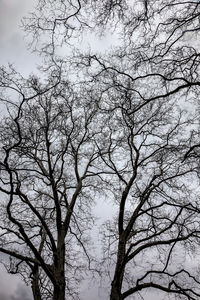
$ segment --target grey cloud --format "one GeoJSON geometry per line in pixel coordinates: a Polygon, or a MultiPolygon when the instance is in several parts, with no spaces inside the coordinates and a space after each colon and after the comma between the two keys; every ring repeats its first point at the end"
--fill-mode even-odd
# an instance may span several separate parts
{"type": "MultiPolygon", "coordinates": [[[[0,265],[0,300],[10,300],[11,298],[11,296],[14,292],[18,284],[20,279],[19,276],[16,276],[8,274],[3,266],[4,265],[0,265]]],[[[1,257],[2,259],[2,254],[1,257]]]]}
{"type": "MultiPolygon", "coordinates": [[[[8,274],[2,265],[0,265],[0,300],[33,300],[32,295],[31,289],[24,284],[21,279],[20,276],[8,274]]],[[[2,257],[4,255],[1,255],[1,259],[2,257]]]]}
{"type": "Polygon", "coordinates": [[[0,32],[1,38],[5,38],[9,35],[19,27],[21,17],[32,7],[35,0],[31,0],[27,1],[28,0],[0,0],[0,32]]]}
{"type": "Polygon", "coordinates": [[[0,292],[0,299],[3,300],[11,300],[10,297],[10,296],[3,292],[0,292]]]}
{"type": "Polygon", "coordinates": [[[26,286],[20,283],[17,287],[14,295],[11,296],[10,300],[33,300],[33,297],[32,297],[30,289],[26,286]]]}
{"type": "Polygon", "coordinates": [[[36,0],[0,0],[0,65],[7,65],[8,62],[13,63],[19,72],[26,76],[36,70],[36,63],[38,62],[38,58],[34,54],[27,50],[27,41],[24,37],[24,33],[22,28],[20,28],[20,21],[23,16],[27,15],[29,11],[31,11],[33,6],[36,2],[36,0]]]}

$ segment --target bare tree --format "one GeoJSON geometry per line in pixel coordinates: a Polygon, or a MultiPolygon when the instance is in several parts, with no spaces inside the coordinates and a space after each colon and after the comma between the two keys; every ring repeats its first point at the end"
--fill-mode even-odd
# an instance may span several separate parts
{"type": "Polygon", "coordinates": [[[1,87],[6,89],[7,96],[2,94],[2,100],[8,104],[8,116],[1,122],[1,193],[5,195],[2,201],[0,251],[10,256],[9,271],[13,273],[22,273],[27,280],[31,279],[34,299],[65,299],[65,295],[77,299],[77,286],[87,263],[88,269],[92,268],[92,260],[88,252],[88,230],[92,225],[93,219],[90,213],[90,208],[93,203],[93,192],[98,191],[97,180],[92,180],[96,175],[92,166],[98,158],[98,152],[93,140],[98,133],[97,126],[95,131],[94,125],[97,115],[97,104],[85,98],[83,92],[81,97],[79,91],[73,90],[69,83],[62,78],[62,83],[57,76],[54,81],[52,75],[48,82],[44,84],[39,83],[39,79],[32,77],[26,82],[15,74],[15,82],[8,72],[2,69],[1,87]],[[86,257],[87,262],[82,257],[86,257]]]}
{"type": "MultiPolygon", "coordinates": [[[[198,167],[194,161],[187,162],[184,158],[193,149],[192,144],[198,141],[198,116],[195,109],[183,109],[185,96],[189,98],[189,94],[177,89],[172,82],[166,89],[166,81],[161,85],[159,75],[141,76],[133,76],[132,71],[128,69],[122,58],[113,62],[102,60],[96,56],[88,57],[88,68],[87,73],[92,83],[102,91],[101,96],[100,108],[106,120],[104,130],[105,134],[104,147],[98,143],[103,163],[103,169],[112,172],[112,177],[105,177],[112,193],[113,204],[118,208],[118,214],[106,223],[103,242],[105,254],[104,258],[109,275],[112,279],[110,299],[142,299],[141,291],[153,288],[157,289],[179,299],[198,299],[200,295],[198,269],[190,267],[190,255],[199,249],[199,212],[198,193],[195,189],[198,185],[197,177],[198,167]]],[[[134,74],[138,71],[134,67],[134,74]]]]}
{"type": "Polygon", "coordinates": [[[50,73],[47,83],[42,83],[35,77],[24,80],[15,73],[2,70],[1,86],[4,91],[2,100],[8,103],[9,116],[1,125],[2,158],[1,163],[1,192],[7,195],[2,213],[1,238],[2,247],[0,251],[11,256],[10,267],[11,272],[19,272],[32,280],[34,299],[64,299],[66,295],[76,298],[74,292],[80,279],[77,273],[86,268],[83,256],[76,262],[79,251],[85,255],[90,270],[91,258],[86,248],[88,231],[92,220],[89,207],[95,201],[95,192],[99,189],[109,195],[118,211],[105,225],[103,244],[105,264],[110,277],[110,299],[114,300],[142,298],[142,291],[154,288],[179,299],[197,300],[200,296],[198,270],[189,266],[190,258],[199,246],[199,208],[197,187],[199,138],[198,104],[196,100],[199,94],[199,56],[198,45],[195,37],[199,31],[199,1],[107,1],[43,1],[38,2],[37,10],[24,22],[25,30],[33,35],[32,46],[45,56],[47,62],[42,69],[50,73]],[[93,50],[86,52],[81,50],[77,40],[92,31],[100,34],[109,27],[120,37],[118,47],[105,54],[93,50]],[[70,51],[64,58],[61,53],[66,45],[70,51]],[[71,84],[65,78],[67,72],[71,79],[71,84]],[[193,107],[188,109],[188,103],[192,103],[193,107]],[[14,97],[15,101],[11,101],[8,97],[14,97]]]}

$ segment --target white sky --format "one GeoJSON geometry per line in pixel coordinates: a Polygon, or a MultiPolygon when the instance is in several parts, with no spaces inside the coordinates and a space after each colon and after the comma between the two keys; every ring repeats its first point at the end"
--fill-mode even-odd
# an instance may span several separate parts
{"type": "Polygon", "coordinates": [[[14,64],[19,71],[25,74],[29,74],[35,68],[36,62],[36,56],[28,51],[24,37],[24,33],[20,27],[21,25],[21,17],[30,11],[34,4],[35,0],[0,0],[0,65],[5,64],[9,62],[14,64]]]}

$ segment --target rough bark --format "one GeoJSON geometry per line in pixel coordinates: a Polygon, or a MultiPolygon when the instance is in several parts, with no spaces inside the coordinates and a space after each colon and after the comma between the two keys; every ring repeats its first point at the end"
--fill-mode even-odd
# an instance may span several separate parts
{"type": "Polygon", "coordinates": [[[61,232],[63,231],[61,230],[59,239],[58,240],[58,248],[57,252],[55,256],[55,279],[56,283],[54,285],[54,289],[53,300],[65,300],[65,289],[66,285],[65,276],[65,247],[64,236],[61,232]]]}
{"type": "Polygon", "coordinates": [[[37,266],[35,271],[34,271],[32,283],[32,289],[34,300],[42,300],[40,292],[39,281],[39,277],[38,268],[37,266]]]}
{"type": "Polygon", "coordinates": [[[119,249],[118,254],[116,266],[115,271],[114,278],[112,282],[111,294],[110,295],[110,300],[122,300],[121,289],[122,289],[122,285],[124,274],[124,269],[125,263],[124,265],[125,253],[125,239],[123,235],[123,233],[120,239],[119,238],[119,242],[118,249],[119,249]]]}
{"type": "Polygon", "coordinates": [[[61,284],[59,285],[61,286],[56,285],[55,287],[54,285],[54,289],[53,300],[65,300],[65,285],[61,284]]]}

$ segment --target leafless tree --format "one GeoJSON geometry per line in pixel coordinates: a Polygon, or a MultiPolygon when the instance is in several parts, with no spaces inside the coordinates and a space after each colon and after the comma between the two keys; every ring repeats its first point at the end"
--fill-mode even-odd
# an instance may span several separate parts
{"type": "Polygon", "coordinates": [[[1,213],[0,252],[10,255],[9,269],[10,273],[22,273],[27,280],[31,279],[34,299],[65,299],[65,295],[77,299],[77,286],[87,263],[87,269],[92,269],[92,259],[88,251],[88,229],[93,225],[93,219],[90,213],[90,209],[95,192],[98,192],[98,181],[91,179],[97,177],[92,166],[98,158],[98,151],[93,141],[100,127],[93,128],[97,115],[97,104],[91,101],[78,91],[73,90],[68,81],[60,81],[59,76],[54,79],[52,75],[47,83],[41,84],[38,78],[32,77],[25,81],[2,68],[1,87],[4,91],[1,98],[8,105],[8,115],[1,123],[1,183],[0,188],[3,199],[1,203],[1,213]]]}
{"type": "MultiPolygon", "coordinates": [[[[126,58],[119,58],[115,60],[104,60],[94,56],[90,56],[84,59],[84,64],[87,68],[88,81],[96,86],[101,93],[100,108],[106,120],[104,130],[105,136],[103,149],[102,143],[98,143],[103,165],[103,169],[112,172],[112,176],[104,177],[112,193],[113,204],[118,208],[118,214],[106,223],[103,242],[105,254],[104,258],[107,265],[109,275],[112,279],[110,299],[142,299],[141,291],[153,288],[157,289],[179,299],[198,299],[200,295],[198,269],[191,268],[189,255],[199,249],[199,219],[198,186],[197,174],[198,170],[198,164],[185,159],[194,148],[198,141],[198,115],[196,109],[187,108],[184,104],[185,97],[189,98],[190,92],[176,86],[176,78],[166,86],[166,81],[160,82],[161,74],[141,75],[137,74],[137,69],[132,70],[127,67],[126,58]]],[[[194,93],[198,87],[198,83],[194,84],[194,93]]],[[[189,85],[189,89],[193,88],[189,85]]]]}
{"type": "Polygon", "coordinates": [[[128,1],[124,0],[114,1],[43,1],[38,2],[37,10],[24,22],[25,30],[33,35],[32,46],[45,56],[46,60],[43,71],[50,73],[47,83],[42,83],[34,76],[27,80],[17,79],[17,74],[2,69],[1,88],[5,91],[1,99],[8,104],[9,117],[1,124],[2,159],[1,164],[1,192],[7,195],[2,213],[2,244],[1,251],[15,258],[10,261],[11,271],[18,272],[31,279],[35,299],[65,299],[65,294],[77,297],[73,292],[80,278],[77,270],[85,269],[83,255],[76,263],[74,259],[80,249],[87,259],[90,269],[91,257],[87,250],[87,235],[92,217],[88,208],[94,201],[98,188],[110,197],[118,212],[107,221],[103,233],[104,263],[110,277],[110,299],[114,300],[142,298],[142,291],[154,288],[179,299],[197,300],[200,296],[198,270],[189,266],[191,259],[199,247],[199,205],[198,201],[199,139],[198,99],[200,82],[198,45],[200,1],[128,1]],[[82,51],[77,41],[90,32],[101,34],[109,28],[119,39],[118,47],[105,54],[94,50],[82,51]],[[62,53],[63,48],[69,50],[65,58],[62,53]],[[72,81],[64,80],[67,72],[72,81]],[[188,103],[192,104],[193,108],[188,108],[188,103]]]}

